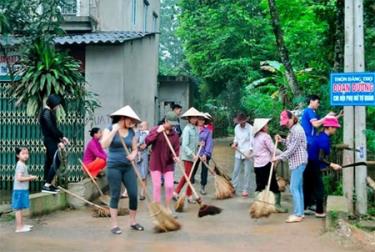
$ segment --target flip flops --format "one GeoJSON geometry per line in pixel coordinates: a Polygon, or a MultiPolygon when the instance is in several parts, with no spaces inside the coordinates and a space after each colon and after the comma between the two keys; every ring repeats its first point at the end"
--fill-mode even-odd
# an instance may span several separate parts
{"type": "Polygon", "coordinates": [[[115,227],[111,229],[111,233],[114,234],[118,235],[122,233],[122,231],[119,227],[115,227]]]}
{"type": "Polygon", "coordinates": [[[295,216],[296,215],[291,215],[291,217],[290,215],[286,221],[286,223],[294,223],[301,222],[303,219],[303,217],[295,216]]]}
{"type": "Polygon", "coordinates": [[[143,231],[144,229],[144,227],[137,223],[138,224],[131,225],[131,227],[130,225],[131,229],[138,231],[143,231]]]}

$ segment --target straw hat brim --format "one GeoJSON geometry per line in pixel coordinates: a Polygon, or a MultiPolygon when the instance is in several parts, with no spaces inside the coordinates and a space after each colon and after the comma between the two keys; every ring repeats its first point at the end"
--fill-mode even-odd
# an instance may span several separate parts
{"type": "Polygon", "coordinates": [[[193,107],[192,107],[184,113],[181,117],[183,119],[187,119],[189,117],[204,117],[205,119],[205,115],[193,107]]]}
{"type": "Polygon", "coordinates": [[[253,133],[254,135],[258,133],[264,126],[268,124],[271,119],[272,118],[257,118],[254,120],[253,133]]]}
{"type": "Polygon", "coordinates": [[[116,111],[109,115],[112,117],[117,116],[123,116],[131,118],[138,122],[141,122],[141,120],[132,108],[128,105],[125,106],[116,111]]]}

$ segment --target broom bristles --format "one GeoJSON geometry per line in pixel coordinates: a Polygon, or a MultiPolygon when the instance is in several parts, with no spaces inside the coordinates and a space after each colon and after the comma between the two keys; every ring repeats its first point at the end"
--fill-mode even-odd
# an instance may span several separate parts
{"type": "Polygon", "coordinates": [[[216,190],[215,195],[217,199],[225,199],[230,198],[234,195],[233,194],[234,189],[232,185],[229,181],[224,178],[226,177],[219,176],[215,176],[215,188],[216,190]]]}
{"type": "Polygon", "coordinates": [[[203,217],[209,215],[216,215],[221,213],[222,211],[222,209],[218,207],[211,205],[206,205],[206,204],[201,206],[198,213],[198,217],[203,217]]]}
{"type": "MultiPolygon", "coordinates": [[[[92,209],[92,216],[96,218],[106,217],[110,217],[110,212],[108,207],[104,206],[100,208],[94,206],[92,209]]],[[[124,216],[129,214],[129,210],[126,208],[119,208],[118,211],[118,216],[124,216]]]]}
{"type": "Polygon", "coordinates": [[[178,212],[183,212],[184,205],[185,201],[185,196],[183,195],[184,196],[180,196],[177,201],[175,205],[175,211],[178,212]]]}
{"type": "Polygon", "coordinates": [[[168,212],[169,211],[160,205],[161,204],[155,203],[150,203],[150,208],[149,206],[150,213],[155,220],[154,221],[154,230],[157,232],[166,232],[179,230],[181,228],[181,224],[168,212]]]}
{"type": "Polygon", "coordinates": [[[257,197],[250,207],[250,216],[255,219],[261,218],[264,217],[269,217],[272,213],[276,212],[275,203],[275,197],[273,193],[271,191],[263,190],[263,191],[259,193],[257,197]]]}

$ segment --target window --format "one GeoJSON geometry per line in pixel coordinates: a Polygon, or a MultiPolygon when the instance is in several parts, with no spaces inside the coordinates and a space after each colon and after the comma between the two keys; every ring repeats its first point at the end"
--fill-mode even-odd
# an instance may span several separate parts
{"type": "Polygon", "coordinates": [[[137,2],[136,0],[132,0],[131,13],[131,22],[133,26],[136,25],[136,14],[137,8],[136,4],[137,6],[137,2]]]}
{"type": "Polygon", "coordinates": [[[158,16],[156,12],[153,12],[153,26],[152,28],[153,32],[157,32],[158,30],[158,16]]]}
{"type": "Polygon", "coordinates": [[[146,32],[147,30],[147,26],[148,14],[149,4],[148,0],[144,0],[144,16],[143,31],[146,32]]]}

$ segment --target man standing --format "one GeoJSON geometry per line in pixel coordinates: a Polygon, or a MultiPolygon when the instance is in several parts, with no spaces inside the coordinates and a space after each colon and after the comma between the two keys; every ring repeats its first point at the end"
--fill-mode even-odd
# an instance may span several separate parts
{"type": "Polygon", "coordinates": [[[173,104],[171,107],[173,112],[176,114],[177,118],[177,120],[178,124],[174,126],[174,128],[177,133],[180,138],[182,134],[182,132],[180,124],[180,120],[179,118],[181,114],[182,110],[182,106],[181,106],[178,104],[173,104]]]}
{"type": "Polygon", "coordinates": [[[237,124],[235,127],[235,134],[233,143],[232,148],[236,150],[235,157],[234,168],[232,178],[232,182],[237,192],[242,190],[242,197],[246,198],[249,196],[249,192],[255,192],[255,176],[251,159],[250,161],[250,156],[253,149],[253,137],[252,126],[247,122],[249,118],[243,113],[239,113],[235,119],[237,124]],[[242,184],[240,180],[241,169],[241,165],[245,166],[244,167],[244,176],[242,184]]]}
{"type": "Polygon", "coordinates": [[[69,141],[57,127],[56,115],[54,113],[61,104],[62,100],[59,96],[53,94],[48,97],[46,103],[46,107],[44,107],[40,115],[39,120],[40,125],[43,136],[43,142],[46,148],[46,152],[44,168],[44,177],[45,183],[42,188],[42,192],[55,194],[59,191],[55,186],[51,184],[53,179],[55,175],[58,164],[53,164],[54,158],[56,154],[58,147],[64,148],[64,144],[69,144],[69,141]]]}

